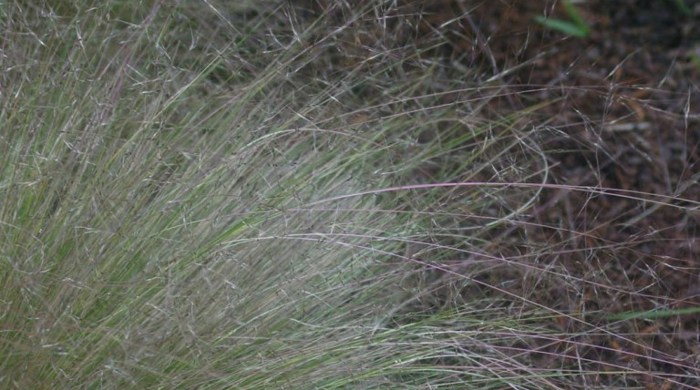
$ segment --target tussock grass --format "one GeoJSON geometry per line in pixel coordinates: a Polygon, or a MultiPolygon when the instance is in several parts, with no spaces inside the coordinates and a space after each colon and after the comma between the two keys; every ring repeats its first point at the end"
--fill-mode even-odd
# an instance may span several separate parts
{"type": "MultiPolygon", "coordinates": [[[[9,388],[463,388],[556,388],[577,382],[582,372],[575,366],[538,368],[526,352],[534,339],[553,343],[573,336],[543,325],[561,316],[589,327],[585,332],[611,332],[575,315],[508,291],[506,286],[523,273],[492,270],[531,268],[544,278],[566,277],[555,270],[540,269],[523,254],[506,255],[494,246],[528,223],[527,216],[548,181],[548,161],[538,144],[547,133],[530,116],[553,102],[543,101],[501,116],[488,105],[508,93],[499,84],[478,85],[474,76],[443,62],[438,54],[445,37],[418,29],[419,9],[382,2],[283,5],[276,2],[171,2],[115,1],[7,2],[3,5],[0,175],[0,385],[9,388]]],[[[631,369],[615,365],[616,372],[625,374],[631,369]]]]}

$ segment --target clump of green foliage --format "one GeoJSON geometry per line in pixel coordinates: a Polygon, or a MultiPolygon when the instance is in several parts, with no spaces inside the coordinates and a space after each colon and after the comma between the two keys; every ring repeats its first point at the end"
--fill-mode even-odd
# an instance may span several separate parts
{"type": "Polygon", "coordinates": [[[522,175],[499,163],[509,150],[522,148],[529,135],[519,130],[516,117],[481,123],[482,100],[467,77],[449,77],[447,67],[428,55],[436,37],[417,37],[401,23],[385,20],[398,10],[377,1],[358,7],[342,4],[321,8],[279,6],[272,3],[117,1],[100,2],[64,1],[55,6],[50,2],[9,2],[2,8],[4,46],[2,107],[0,232],[2,236],[0,384],[17,388],[58,387],[301,388],[382,387],[396,382],[416,385],[468,382],[539,381],[487,363],[499,354],[482,344],[509,324],[491,320],[495,309],[482,299],[478,306],[428,303],[432,290],[444,284],[458,300],[469,279],[433,263],[449,256],[470,257],[470,248],[490,227],[517,216],[517,208],[533,194],[510,195],[497,188],[434,186],[430,184],[522,175]],[[482,365],[472,372],[457,373],[447,361],[482,365]],[[442,244],[442,236],[455,238],[453,246],[442,244]],[[439,330],[447,322],[454,331],[439,330]]]}
{"type": "Polygon", "coordinates": [[[543,130],[528,119],[551,101],[540,101],[500,116],[489,105],[506,94],[502,85],[477,83],[479,77],[445,63],[438,54],[445,38],[440,32],[419,30],[420,12],[389,2],[300,2],[293,6],[271,1],[13,1],[5,2],[0,9],[2,40],[0,111],[0,313],[0,386],[6,388],[289,388],[546,388],[575,379],[574,369],[535,370],[518,350],[529,337],[556,338],[558,333],[541,325],[541,319],[565,314],[519,296],[496,294],[508,280],[491,280],[488,275],[494,268],[513,266],[489,247],[523,219],[547,181],[548,163],[537,145],[543,130]]]}

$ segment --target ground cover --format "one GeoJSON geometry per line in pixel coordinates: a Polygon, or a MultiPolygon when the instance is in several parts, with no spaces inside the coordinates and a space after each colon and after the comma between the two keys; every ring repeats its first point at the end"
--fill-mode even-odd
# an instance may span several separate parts
{"type": "Polygon", "coordinates": [[[571,2],[589,29],[582,38],[538,24],[535,16],[565,20],[572,15],[561,2],[367,2],[87,1],[33,2],[15,0],[1,7],[0,157],[0,385],[10,388],[125,388],[694,388],[698,386],[697,164],[698,152],[696,9],[673,2],[571,2]]]}

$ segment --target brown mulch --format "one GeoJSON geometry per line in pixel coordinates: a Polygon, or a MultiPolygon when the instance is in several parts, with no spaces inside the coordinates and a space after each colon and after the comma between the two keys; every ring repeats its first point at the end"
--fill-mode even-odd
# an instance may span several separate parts
{"type": "MultiPolygon", "coordinates": [[[[538,126],[538,140],[548,161],[550,188],[544,190],[528,219],[520,226],[491,237],[493,253],[509,261],[503,271],[483,273],[482,285],[498,284],[501,293],[559,311],[544,326],[560,333],[559,340],[527,340],[513,347],[536,368],[557,369],[574,373],[575,380],[561,383],[561,387],[592,388],[600,387],[661,389],[700,388],[700,313],[666,315],[655,318],[618,319],[614,314],[655,310],[676,310],[700,307],[700,212],[695,202],[700,202],[700,88],[700,5],[689,4],[689,14],[677,7],[675,0],[588,0],[576,5],[592,30],[587,38],[578,38],[547,30],[533,21],[534,16],[545,14],[568,20],[560,0],[528,1],[506,0],[399,1],[406,28],[394,19],[387,22],[397,36],[405,32],[407,41],[425,36],[439,36],[442,43],[425,54],[453,65],[477,71],[480,83],[505,85],[504,97],[491,100],[490,112],[502,116],[545,102],[551,103],[532,114],[531,125],[538,126]]],[[[382,52],[377,36],[387,33],[369,31],[358,25],[345,41],[357,43],[370,54],[382,52]]],[[[308,8],[322,13],[332,2],[312,0],[308,8]]],[[[345,62],[358,47],[348,45],[338,49],[345,62]]]]}
{"type": "Polygon", "coordinates": [[[621,320],[610,317],[613,313],[700,307],[700,213],[691,201],[700,202],[700,126],[700,67],[692,58],[700,55],[700,5],[686,14],[670,1],[616,1],[592,0],[576,5],[592,29],[588,38],[574,38],[539,26],[531,18],[544,12],[567,20],[561,2],[494,1],[481,3],[445,0],[425,4],[426,22],[430,29],[444,28],[450,43],[441,48],[441,54],[472,68],[482,69],[484,81],[497,74],[514,93],[496,103],[498,111],[516,110],[549,100],[557,102],[539,112],[543,126],[541,141],[551,167],[551,185],[586,186],[599,192],[560,187],[546,189],[521,236],[528,237],[530,253],[519,257],[531,268],[555,270],[557,276],[533,291],[527,273],[509,291],[562,312],[561,318],[552,318],[552,327],[572,335],[555,342],[529,344],[532,364],[560,368],[583,368],[592,374],[581,377],[581,387],[600,386],[655,388],[700,387],[700,314],[689,314],[621,320]]]}

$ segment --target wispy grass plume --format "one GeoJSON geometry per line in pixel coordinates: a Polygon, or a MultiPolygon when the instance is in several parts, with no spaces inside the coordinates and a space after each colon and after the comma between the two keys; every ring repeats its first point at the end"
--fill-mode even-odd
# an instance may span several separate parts
{"type": "Polygon", "coordinates": [[[572,366],[537,369],[525,352],[535,339],[553,343],[569,336],[543,325],[542,319],[564,318],[590,325],[587,320],[507,291],[508,278],[495,278],[491,272],[513,265],[512,279],[521,277],[517,253],[501,253],[492,247],[523,224],[548,180],[549,161],[538,146],[544,130],[530,122],[530,115],[554,102],[545,100],[500,116],[488,104],[508,93],[499,84],[476,84],[477,76],[445,62],[440,55],[445,36],[422,28],[420,7],[389,2],[286,2],[167,1],[15,1],[2,4],[0,147],[0,386],[8,388],[465,388],[556,388],[581,374],[572,366]]]}

